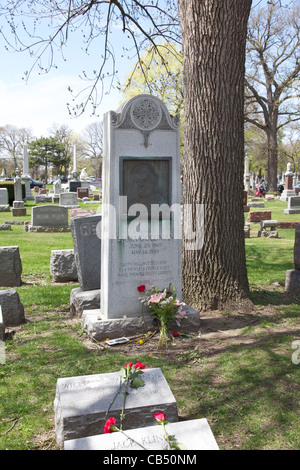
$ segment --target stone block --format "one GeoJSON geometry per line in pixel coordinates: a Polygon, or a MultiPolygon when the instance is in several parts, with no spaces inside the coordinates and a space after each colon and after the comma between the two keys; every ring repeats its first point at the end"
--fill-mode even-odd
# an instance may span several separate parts
{"type": "MultiPolygon", "coordinates": [[[[167,443],[162,426],[156,425],[126,431],[126,436],[120,432],[116,432],[109,434],[104,434],[66,441],[64,444],[64,450],[98,450],[121,451],[154,450],[163,450],[167,449],[167,443]]],[[[188,450],[219,450],[218,445],[207,421],[204,417],[203,419],[199,419],[168,423],[166,426],[166,430],[169,436],[174,435],[178,443],[182,444],[188,450]]],[[[168,415],[165,419],[168,420],[168,415]]]]}
{"type": "Polygon", "coordinates": [[[11,225],[9,224],[0,224],[0,230],[11,230],[11,225]]]}
{"type": "Polygon", "coordinates": [[[0,212],[9,212],[10,210],[10,206],[8,205],[0,205],[0,212]]]}
{"type": "Polygon", "coordinates": [[[21,217],[25,216],[27,215],[26,208],[12,208],[12,216],[21,217]]]}
{"type": "Polygon", "coordinates": [[[70,297],[70,307],[71,313],[75,316],[82,316],[84,310],[98,309],[100,305],[100,289],[88,290],[84,291],[80,288],[75,288],[71,290],[70,297]]]}
{"type": "Polygon", "coordinates": [[[256,223],[261,221],[262,220],[271,220],[271,211],[250,211],[248,214],[247,222],[252,223],[256,223]]]}
{"type": "Polygon", "coordinates": [[[5,247],[0,247],[0,287],[13,287],[21,285],[21,281],[22,265],[18,246],[9,246],[5,247]]]}
{"type": "MultiPolygon", "coordinates": [[[[135,317],[124,317],[112,319],[106,319],[103,315],[100,308],[96,309],[84,310],[82,314],[82,326],[89,336],[98,341],[103,341],[107,338],[114,339],[120,336],[120,330],[124,336],[129,336],[145,332],[151,330],[157,326],[152,316],[145,314],[143,319],[142,315],[135,317]]],[[[195,332],[199,330],[200,326],[200,313],[187,305],[183,305],[183,310],[187,311],[187,314],[182,321],[180,327],[175,324],[169,326],[171,331],[175,330],[182,332],[195,332]]]]}
{"type": "Polygon", "coordinates": [[[0,305],[2,308],[3,322],[4,320],[5,327],[12,326],[16,326],[21,324],[25,322],[24,308],[20,300],[18,292],[14,289],[9,289],[0,291],[0,305]]]}
{"type": "MultiPolygon", "coordinates": [[[[117,394],[120,386],[120,377],[118,372],[103,374],[98,374],[58,379],[54,403],[55,417],[55,427],[56,439],[59,446],[63,446],[65,441],[104,433],[104,426],[107,419],[106,414],[110,406],[109,415],[119,419],[123,403],[124,383],[121,388],[121,393],[117,394]]],[[[159,367],[152,369],[144,369],[143,374],[144,386],[136,389],[128,387],[128,395],[126,396],[125,417],[123,425],[123,430],[134,429],[138,427],[151,426],[155,424],[153,413],[160,411],[166,414],[169,422],[177,422],[178,418],[176,401],[159,367]]]]}
{"type": "Polygon", "coordinates": [[[77,281],[78,278],[74,255],[74,249],[69,249],[67,250],[52,250],[50,258],[50,273],[54,281],[58,282],[77,281]]]}

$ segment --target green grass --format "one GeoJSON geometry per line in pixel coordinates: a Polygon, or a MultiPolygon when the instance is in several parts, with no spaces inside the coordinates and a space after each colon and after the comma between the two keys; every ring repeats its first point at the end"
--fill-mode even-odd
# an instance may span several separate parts
{"type": "MultiPolygon", "coordinates": [[[[73,248],[71,233],[39,234],[25,232],[22,226],[14,226],[11,232],[0,232],[0,245],[19,245],[22,260],[24,284],[17,289],[25,309],[25,317],[30,320],[20,327],[8,328],[5,346],[6,362],[0,365],[0,450],[47,449],[57,449],[54,432],[54,413],[53,406],[57,378],[117,371],[128,361],[142,361],[149,367],[160,367],[176,399],[180,419],[194,419],[199,416],[207,418],[221,449],[300,449],[299,399],[300,365],[292,363],[292,342],[300,339],[299,321],[300,307],[298,299],[287,297],[284,292],[285,271],[293,266],[294,230],[279,230],[280,239],[262,239],[255,236],[259,225],[252,225],[252,238],[246,239],[247,267],[252,299],[257,310],[257,322],[249,324],[242,329],[240,342],[225,344],[222,334],[217,338],[202,342],[200,337],[198,343],[189,344],[178,354],[153,352],[149,357],[146,346],[132,347],[131,354],[125,354],[121,348],[101,349],[86,342],[80,321],[71,317],[69,306],[70,291],[78,284],[70,283],[56,285],[52,282],[49,272],[51,249],[73,248]]],[[[277,201],[264,204],[272,210],[272,218],[279,220],[300,220],[294,216],[283,216],[283,210],[288,204],[277,201]]],[[[227,310],[222,316],[224,326],[235,318],[236,314],[227,310]]],[[[0,213],[0,224],[12,217],[7,213],[0,213]]],[[[27,204],[28,212],[32,206],[31,202],[27,204]]]]}

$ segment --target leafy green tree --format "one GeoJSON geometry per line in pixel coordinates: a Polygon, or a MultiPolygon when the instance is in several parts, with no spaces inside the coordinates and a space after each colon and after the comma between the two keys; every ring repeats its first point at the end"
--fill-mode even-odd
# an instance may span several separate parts
{"type": "Polygon", "coordinates": [[[45,167],[45,179],[47,184],[48,174],[48,170],[49,164],[51,164],[58,168],[62,165],[66,157],[65,154],[65,150],[63,144],[59,142],[57,138],[53,137],[42,137],[35,140],[31,141],[28,145],[29,162],[30,166],[37,166],[37,165],[45,167]]]}

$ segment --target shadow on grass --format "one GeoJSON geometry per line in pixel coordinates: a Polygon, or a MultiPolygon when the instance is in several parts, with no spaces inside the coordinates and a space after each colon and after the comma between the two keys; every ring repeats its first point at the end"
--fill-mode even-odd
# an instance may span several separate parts
{"type": "Polygon", "coordinates": [[[252,290],[250,297],[254,305],[259,305],[263,306],[268,305],[275,305],[273,306],[285,305],[300,304],[300,296],[292,296],[285,292],[272,291],[265,289],[256,290],[252,290]]]}

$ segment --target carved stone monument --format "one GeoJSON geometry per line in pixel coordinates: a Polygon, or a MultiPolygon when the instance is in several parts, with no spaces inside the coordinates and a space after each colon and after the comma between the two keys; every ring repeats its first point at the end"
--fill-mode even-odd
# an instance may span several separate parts
{"type": "MultiPolygon", "coordinates": [[[[150,95],[139,95],[124,103],[117,112],[110,111],[104,115],[104,153],[103,164],[101,258],[101,306],[97,315],[97,336],[98,340],[107,338],[107,323],[110,323],[110,338],[120,336],[120,326],[123,334],[129,334],[137,329],[142,317],[138,286],[142,284],[148,288],[155,285],[161,290],[171,284],[175,287],[177,297],[181,299],[181,208],[179,116],[171,116],[166,107],[160,100],[150,95]]],[[[84,326],[89,332],[89,317],[95,319],[95,311],[85,311],[84,316],[84,326]]],[[[199,313],[194,311],[195,317],[200,322],[199,313]]]]}
{"type": "Polygon", "coordinates": [[[16,176],[14,180],[14,198],[12,212],[12,216],[26,216],[26,209],[24,206],[24,202],[22,196],[22,181],[20,176],[19,175],[19,170],[17,167],[16,172],[16,176]]]}

